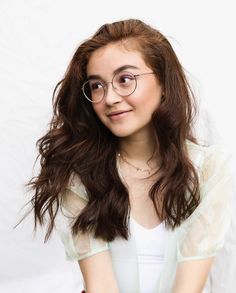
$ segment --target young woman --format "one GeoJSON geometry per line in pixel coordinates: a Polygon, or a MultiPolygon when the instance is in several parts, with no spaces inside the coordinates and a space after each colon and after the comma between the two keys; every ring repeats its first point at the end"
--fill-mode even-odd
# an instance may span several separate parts
{"type": "Polygon", "coordinates": [[[39,140],[41,167],[40,174],[29,183],[35,192],[31,202],[35,213],[35,225],[44,223],[46,213],[50,219],[46,240],[56,226],[64,243],[68,259],[78,261],[84,278],[84,286],[87,293],[186,293],[202,292],[216,252],[222,246],[229,219],[229,197],[231,186],[227,163],[227,156],[217,146],[203,146],[198,144],[192,132],[192,123],[195,109],[193,96],[181,66],[169,42],[160,32],[139,20],[131,19],[103,25],[94,35],[79,46],[72,59],[65,76],[55,89],[54,112],[49,132],[39,140]]]}

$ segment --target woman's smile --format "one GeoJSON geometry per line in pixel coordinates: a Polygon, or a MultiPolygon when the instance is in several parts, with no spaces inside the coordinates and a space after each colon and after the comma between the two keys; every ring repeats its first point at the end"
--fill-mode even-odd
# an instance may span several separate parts
{"type": "Polygon", "coordinates": [[[110,112],[112,113],[108,114],[108,118],[109,117],[111,121],[117,121],[122,119],[128,116],[129,114],[132,110],[128,110],[126,111],[118,111],[110,112]]]}
{"type": "MultiPolygon", "coordinates": [[[[161,99],[163,93],[162,86],[156,77],[153,73],[151,68],[146,64],[142,56],[138,51],[132,50],[128,50],[119,44],[111,44],[95,51],[90,58],[87,67],[87,76],[98,76],[104,81],[112,80],[117,83],[116,85],[122,93],[120,94],[115,87],[109,87],[103,99],[99,102],[92,105],[95,112],[102,123],[117,137],[130,137],[137,134],[146,132],[149,136],[151,124],[152,115],[159,107],[161,99]],[[132,91],[126,95],[122,95],[131,84],[132,91]],[[118,79],[112,77],[119,75],[118,79]]],[[[92,88],[95,95],[100,91],[101,87],[92,88]]]]}

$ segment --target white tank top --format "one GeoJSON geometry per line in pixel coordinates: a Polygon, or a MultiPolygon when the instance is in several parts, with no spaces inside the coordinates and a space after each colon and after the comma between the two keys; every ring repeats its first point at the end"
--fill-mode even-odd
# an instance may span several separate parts
{"type": "Polygon", "coordinates": [[[139,275],[140,289],[140,293],[154,293],[155,286],[157,282],[163,265],[164,259],[164,253],[166,236],[165,231],[166,233],[165,227],[163,222],[154,228],[150,229],[145,228],[139,224],[130,216],[131,231],[134,235],[136,243],[138,263],[139,267],[139,275]]]}

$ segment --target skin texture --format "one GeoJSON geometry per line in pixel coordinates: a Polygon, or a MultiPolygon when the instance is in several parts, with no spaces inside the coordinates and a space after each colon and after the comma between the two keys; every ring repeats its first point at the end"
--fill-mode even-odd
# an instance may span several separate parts
{"type": "MultiPolygon", "coordinates": [[[[162,88],[154,74],[150,74],[137,77],[137,87],[134,93],[126,97],[121,97],[115,92],[109,83],[107,94],[103,101],[97,104],[93,104],[94,111],[106,127],[110,129],[113,133],[115,135],[119,137],[130,137],[142,132],[147,132],[150,128],[151,115],[158,106],[162,95],[162,88]],[[130,110],[127,116],[122,119],[113,122],[107,115],[108,113],[120,110],[130,110]]],[[[115,70],[125,65],[129,65],[136,66],[138,69],[130,68],[125,69],[134,74],[140,74],[152,71],[145,63],[141,55],[138,51],[129,51],[120,44],[112,44],[99,49],[92,54],[87,67],[87,75],[92,75],[99,74],[103,80],[107,82],[111,81],[115,70]]]]}
{"type": "Polygon", "coordinates": [[[83,275],[84,280],[86,287],[86,293],[119,293],[118,287],[112,267],[111,257],[109,251],[104,251],[87,258],[83,260],[79,261],[80,268],[83,275]]]}
{"type": "MultiPolygon", "coordinates": [[[[86,286],[86,293],[118,293],[119,291],[112,267],[111,257],[109,251],[105,251],[97,254],[93,256],[87,258],[79,262],[80,267],[83,275],[86,286]]],[[[214,259],[213,257],[201,260],[194,260],[181,263],[178,266],[172,293],[202,293],[202,291],[214,259]]]]}
{"type": "MultiPolygon", "coordinates": [[[[102,122],[115,136],[119,137],[120,150],[132,164],[141,168],[147,168],[146,162],[151,157],[155,144],[151,123],[151,116],[161,103],[161,98],[164,93],[161,85],[154,74],[149,74],[137,78],[137,88],[135,92],[129,96],[125,97],[119,96],[113,89],[111,83],[108,83],[108,87],[106,96],[99,104],[93,104],[93,108],[99,118],[102,122]],[[114,121],[108,117],[109,112],[120,111],[130,111],[120,119],[114,121]]],[[[128,68],[125,70],[135,74],[139,74],[152,71],[146,64],[139,51],[127,50],[120,43],[116,44],[111,44],[97,50],[92,54],[87,67],[87,75],[99,75],[102,81],[107,82],[111,82],[115,70],[125,65],[131,65],[138,68],[128,68]]],[[[109,251],[105,251],[79,261],[80,268],[84,278],[87,293],[118,293],[119,291],[112,267],[111,257],[109,251]]],[[[201,260],[194,260],[178,264],[173,290],[173,293],[201,293],[205,283],[213,260],[212,258],[201,260]]],[[[151,219],[146,217],[146,226],[157,225],[158,219],[153,218],[151,219]]],[[[131,174],[135,172],[131,166],[125,165],[123,171],[126,174],[131,174]]],[[[140,223],[145,217],[141,213],[137,213],[136,218],[140,223]],[[137,218],[141,215],[140,219],[137,218]]],[[[132,198],[131,205],[136,206],[135,198],[132,198]]],[[[156,163],[150,162],[151,165],[156,163]]]]}
{"type": "Polygon", "coordinates": [[[179,264],[177,270],[175,281],[173,289],[173,293],[201,293],[202,291],[214,259],[215,258],[211,257],[206,259],[201,260],[197,260],[187,261],[179,264]]]}

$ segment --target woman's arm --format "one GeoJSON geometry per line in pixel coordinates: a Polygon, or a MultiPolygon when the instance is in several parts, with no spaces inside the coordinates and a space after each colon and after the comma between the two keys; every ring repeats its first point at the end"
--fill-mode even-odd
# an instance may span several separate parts
{"type": "Polygon", "coordinates": [[[198,260],[192,260],[181,262],[178,266],[173,289],[172,293],[202,293],[205,284],[212,264],[214,259],[213,257],[209,257],[209,258],[198,260]]]}
{"type": "Polygon", "coordinates": [[[119,293],[118,287],[113,270],[112,265],[111,258],[109,250],[104,251],[91,256],[79,261],[80,268],[84,279],[86,289],[86,293],[119,293]]]}

